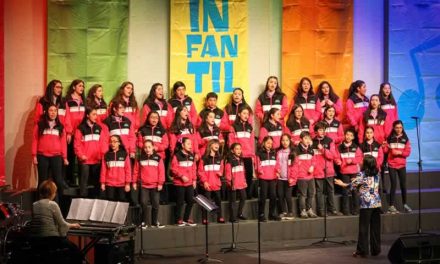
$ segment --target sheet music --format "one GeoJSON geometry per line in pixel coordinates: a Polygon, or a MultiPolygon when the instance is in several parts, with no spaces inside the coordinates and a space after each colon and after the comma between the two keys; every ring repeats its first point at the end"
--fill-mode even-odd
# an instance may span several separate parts
{"type": "Polygon", "coordinates": [[[81,199],[79,208],[75,219],[78,220],[82,221],[89,220],[92,208],[93,208],[94,202],[96,200],[92,199],[81,199]]]}
{"type": "Polygon", "coordinates": [[[82,199],[80,198],[75,198],[77,199],[72,199],[69,211],[67,217],[67,219],[76,219],[81,202],[82,199]]]}
{"type": "Polygon", "coordinates": [[[127,214],[129,206],[129,203],[121,202],[117,202],[112,218],[111,222],[113,223],[124,224],[127,214]]]}
{"type": "Polygon", "coordinates": [[[94,221],[103,221],[104,213],[107,209],[107,208],[109,201],[105,200],[96,199],[94,202],[90,215],[89,220],[94,221]]]}
{"type": "Polygon", "coordinates": [[[113,214],[115,210],[117,202],[108,201],[107,206],[105,209],[104,214],[103,212],[103,217],[102,221],[105,222],[111,222],[113,214]]]}

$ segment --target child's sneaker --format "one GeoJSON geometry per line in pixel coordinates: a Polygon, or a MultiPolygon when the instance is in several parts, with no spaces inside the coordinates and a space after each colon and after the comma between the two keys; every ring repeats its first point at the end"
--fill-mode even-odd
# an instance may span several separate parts
{"type": "Polygon", "coordinates": [[[404,204],[404,211],[407,213],[411,213],[412,211],[412,209],[406,204],[404,204]]]}
{"type": "Polygon", "coordinates": [[[180,219],[179,221],[178,219],[177,226],[181,227],[186,226],[187,223],[180,219]]]}
{"type": "Polygon", "coordinates": [[[389,206],[388,211],[388,213],[393,214],[397,214],[400,212],[394,207],[396,206],[391,205],[393,206],[389,206]]]}
{"type": "Polygon", "coordinates": [[[161,229],[165,227],[165,225],[161,225],[160,222],[158,222],[154,225],[151,226],[155,228],[161,229]]]}
{"type": "Polygon", "coordinates": [[[303,209],[300,214],[300,218],[307,219],[308,217],[308,215],[305,209],[303,209]]]}
{"type": "Polygon", "coordinates": [[[144,231],[145,230],[148,228],[148,225],[144,222],[141,223],[141,227],[144,231]]]}
{"type": "Polygon", "coordinates": [[[193,227],[197,225],[197,224],[193,222],[194,221],[190,219],[186,221],[186,226],[192,226],[193,227]]]}
{"type": "Polygon", "coordinates": [[[287,213],[287,215],[285,217],[286,220],[294,220],[295,218],[293,213],[287,213]]]}
{"type": "Polygon", "coordinates": [[[217,219],[217,223],[223,223],[221,224],[225,223],[225,221],[223,217],[221,217],[217,219]]]}
{"type": "Polygon", "coordinates": [[[310,208],[307,212],[308,217],[313,218],[317,218],[317,215],[314,213],[312,208],[310,208]]]}

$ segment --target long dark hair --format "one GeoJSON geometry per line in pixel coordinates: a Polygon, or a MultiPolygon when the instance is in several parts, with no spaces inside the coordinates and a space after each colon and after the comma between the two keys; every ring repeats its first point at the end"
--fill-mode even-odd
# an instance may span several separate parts
{"type": "MultiPolygon", "coordinates": [[[[374,94],[370,96],[370,99],[369,105],[366,111],[364,112],[363,116],[363,120],[366,124],[367,123],[372,110],[371,105],[372,100],[371,99],[374,97],[378,97],[378,98],[380,102],[380,98],[378,94],[374,94]]],[[[380,121],[384,121],[387,115],[385,111],[381,109],[380,104],[377,110],[378,116],[380,121]]]]}
{"type": "MultiPolygon", "coordinates": [[[[58,110],[57,106],[53,104],[50,104],[44,114],[40,117],[40,119],[38,123],[38,133],[40,137],[43,134],[44,130],[49,128],[49,122],[50,120],[49,115],[49,111],[48,111],[50,107],[54,107],[58,110]]],[[[61,123],[57,114],[57,116],[54,121],[55,121],[55,128],[59,130],[60,132],[59,136],[61,137],[62,136],[62,132],[64,127],[61,123]]]]}
{"type": "Polygon", "coordinates": [[[388,138],[388,140],[389,142],[391,138],[397,136],[397,134],[396,134],[394,129],[396,125],[402,125],[402,136],[406,139],[408,139],[408,137],[405,131],[403,123],[401,120],[395,120],[392,125],[392,129],[390,134],[388,138]]]}
{"type": "MultiPolygon", "coordinates": [[[[205,114],[203,118],[202,122],[198,130],[201,133],[209,133],[210,131],[210,130],[206,121],[208,116],[212,113],[213,114],[215,113],[213,112],[209,112],[205,114]]],[[[213,127],[216,128],[218,128],[218,126],[214,123],[213,127]]]]}
{"type": "Polygon", "coordinates": [[[361,86],[365,84],[365,82],[361,80],[357,80],[353,82],[352,82],[349,88],[349,93],[348,97],[350,97],[357,92],[357,89],[361,87],[361,86]]]}
{"type": "Polygon", "coordinates": [[[88,119],[88,115],[93,111],[97,109],[95,108],[94,108],[86,106],[85,111],[84,117],[83,118],[81,122],[81,124],[86,124],[88,119]]]}
{"type": "Polygon", "coordinates": [[[371,155],[365,155],[363,159],[362,167],[362,171],[364,171],[366,177],[367,176],[376,176],[379,172],[377,166],[377,162],[375,158],[371,155]]]}
{"type": "Polygon", "coordinates": [[[388,100],[391,104],[395,106],[396,104],[396,102],[392,92],[391,85],[389,82],[385,82],[380,84],[379,94],[379,98],[381,102],[381,104],[384,104],[388,100]],[[383,91],[386,85],[389,85],[390,89],[390,93],[388,99],[386,99],[386,98],[383,91]]]}
{"type": "MultiPolygon", "coordinates": [[[[84,81],[80,79],[74,79],[69,86],[68,90],[66,94],[66,99],[72,99],[72,94],[74,93],[74,89],[78,84],[82,83],[84,86],[84,81]]],[[[80,95],[82,100],[85,104],[85,96],[84,92],[80,95]]]]}
{"type": "Polygon", "coordinates": [[[275,93],[278,94],[284,95],[284,93],[283,93],[279,84],[279,82],[278,77],[274,76],[269,76],[267,79],[264,92],[263,94],[267,92],[269,88],[268,89],[268,84],[271,79],[275,79],[277,81],[277,85],[275,89],[275,93]]]}
{"type": "Polygon", "coordinates": [[[154,83],[151,87],[148,97],[145,100],[143,104],[145,105],[149,105],[154,104],[156,99],[160,100],[163,104],[164,105],[166,105],[166,100],[164,98],[160,99],[156,98],[156,97],[155,93],[157,89],[161,86],[163,87],[164,86],[160,83],[154,83]]]}
{"type": "Polygon", "coordinates": [[[174,98],[175,100],[176,96],[176,90],[180,87],[184,87],[186,90],[186,85],[181,81],[176,81],[173,85],[171,98],[174,98]]]}
{"type": "Polygon", "coordinates": [[[292,109],[290,113],[287,121],[286,124],[287,127],[293,127],[296,122],[295,111],[296,109],[301,108],[303,110],[303,114],[300,120],[301,123],[307,123],[308,121],[304,114],[304,110],[302,106],[298,104],[295,104],[292,109]]]}
{"type": "MultiPolygon", "coordinates": [[[[177,142],[174,153],[176,153],[183,150],[183,144],[188,140],[192,140],[188,137],[183,137],[177,142]]],[[[193,149],[195,147],[193,144],[193,149]]],[[[194,153],[194,152],[195,151],[191,152],[194,153]]],[[[194,142],[192,142],[193,143],[194,145],[194,142]]]]}
{"type": "Polygon", "coordinates": [[[123,99],[113,99],[110,104],[110,114],[112,115],[116,115],[116,113],[114,109],[118,109],[119,106],[121,106],[125,107],[125,101],[124,103],[123,99]]]}
{"type": "Polygon", "coordinates": [[[281,111],[277,108],[274,107],[269,110],[270,111],[265,112],[262,124],[264,124],[270,120],[272,115],[274,115],[276,112],[281,111]]]}
{"type": "MultiPolygon", "coordinates": [[[[217,139],[213,139],[209,140],[209,141],[205,150],[205,153],[203,154],[203,158],[206,158],[210,156],[211,148],[212,145],[215,144],[220,144],[219,140],[217,139]]],[[[220,152],[218,150],[216,153],[216,156],[220,156],[220,152]]]]}
{"type": "Polygon", "coordinates": [[[297,91],[294,97],[295,102],[299,97],[301,97],[304,91],[303,90],[302,85],[304,81],[308,81],[310,84],[310,88],[308,92],[308,96],[314,95],[312,82],[311,81],[308,77],[302,77],[297,88],[297,91]]]}
{"type": "MultiPolygon", "coordinates": [[[[234,88],[232,92],[233,93],[238,90],[239,91],[241,91],[242,95],[242,103],[243,107],[247,107],[249,110],[251,115],[252,113],[252,109],[246,101],[244,95],[244,90],[238,87],[236,88],[234,88]]],[[[232,104],[234,103],[232,97],[233,97],[232,93],[230,97],[230,101],[226,106],[226,107],[229,111],[228,112],[232,111],[232,104]]]]}
{"type": "MultiPolygon", "coordinates": [[[[110,141],[111,136],[112,137],[116,137],[118,140],[120,144],[119,147],[119,151],[121,151],[121,150],[125,152],[126,154],[127,152],[127,151],[120,136],[121,135],[111,135],[109,138],[110,141]]],[[[109,151],[109,152],[114,151],[111,149],[110,142],[109,143],[109,151]]]]}
{"type": "Polygon", "coordinates": [[[133,88],[132,94],[130,95],[129,100],[129,105],[134,108],[138,109],[138,105],[135,96],[134,89],[134,85],[133,83],[129,81],[126,81],[122,83],[116,93],[116,94],[112,100],[112,101],[116,99],[123,100],[123,96],[124,90],[125,87],[130,84],[133,88]]]}
{"type": "Polygon", "coordinates": [[[155,126],[159,128],[164,128],[161,122],[160,115],[155,111],[150,111],[147,116],[144,123],[143,124],[140,128],[141,129],[145,127],[151,126],[150,122],[149,124],[149,119],[151,115],[156,114],[158,117],[159,118],[158,122],[159,123],[155,126]]]}
{"type": "MultiPolygon", "coordinates": [[[[259,151],[261,152],[265,152],[267,151],[264,146],[267,141],[270,140],[274,141],[272,137],[270,136],[265,136],[262,141],[259,147],[259,151]]],[[[273,151],[273,149],[269,150],[272,151],[273,151]]]]}
{"type": "MultiPolygon", "coordinates": [[[[241,123],[241,119],[238,117],[238,113],[239,114],[245,110],[248,110],[249,114],[251,114],[252,110],[247,104],[246,106],[244,106],[238,110],[236,119],[235,119],[234,123],[239,124],[241,123]]],[[[252,126],[253,125],[249,122],[249,118],[247,122],[248,123],[252,126]]]]}
{"type": "Polygon", "coordinates": [[[322,81],[318,86],[317,90],[316,95],[321,102],[324,98],[324,95],[322,91],[322,87],[326,84],[329,86],[329,98],[332,102],[336,103],[339,98],[339,96],[335,93],[331,84],[327,81],[322,81]]]}
{"type": "Polygon", "coordinates": [[[51,80],[47,85],[43,97],[41,97],[40,102],[43,106],[43,109],[47,110],[47,108],[51,105],[55,104],[55,106],[59,106],[62,102],[62,92],[60,95],[56,96],[56,99],[54,103],[53,101],[54,93],[54,89],[57,84],[62,84],[60,80],[53,79],[55,80],[51,80]]]}
{"type": "Polygon", "coordinates": [[[105,101],[103,97],[101,100],[102,104],[100,105],[98,105],[98,104],[95,99],[96,99],[95,94],[98,88],[102,88],[102,85],[100,84],[94,84],[89,90],[87,94],[86,102],[86,106],[89,107],[97,109],[98,108],[101,106],[107,107],[107,103],[105,101]]]}
{"type": "MultiPolygon", "coordinates": [[[[180,112],[185,108],[187,107],[183,106],[178,106],[173,120],[170,127],[170,131],[175,134],[176,134],[180,131],[182,127],[182,123],[181,122],[182,120],[180,116],[180,112]]],[[[189,118],[189,116],[185,122],[185,125],[188,126],[192,135],[194,132],[194,127],[189,118]]]]}

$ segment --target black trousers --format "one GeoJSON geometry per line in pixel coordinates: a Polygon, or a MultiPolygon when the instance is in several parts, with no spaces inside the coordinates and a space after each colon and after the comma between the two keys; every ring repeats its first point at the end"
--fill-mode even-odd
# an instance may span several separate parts
{"type": "Polygon", "coordinates": [[[158,188],[142,188],[140,195],[141,196],[142,216],[142,220],[144,223],[148,223],[148,216],[147,212],[148,208],[148,204],[151,203],[151,220],[150,224],[153,225],[157,225],[158,221],[159,204],[160,192],[156,189],[158,188]]]}
{"type": "Polygon", "coordinates": [[[100,176],[101,164],[85,164],[81,163],[79,164],[80,172],[80,196],[83,197],[96,198],[99,194],[100,185],[99,180],[100,176]],[[92,191],[89,194],[88,189],[88,185],[92,185],[93,187],[92,191]]]}
{"type": "Polygon", "coordinates": [[[277,181],[276,179],[272,180],[268,180],[260,179],[259,181],[260,189],[259,200],[259,204],[258,211],[260,216],[264,216],[265,214],[265,209],[266,199],[269,198],[269,216],[272,217],[276,216],[276,189],[277,181]]]}
{"type": "Polygon", "coordinates": [[[381,220],[380,215],[381,211],[380,208],[370,208],[364,209],[360,209],[359,226],[358,242],[357,247],[357,252],[364,255],[369,255],[369,244],[370,246],[372,255],[378,255],[381,250],[381,220]]]}
{"type": "Polygon", "coordinates": [[[258,187],[256,184],[256,182],[253,177],[253,165],[252,158],[247,157],[243,157],[245,158],[242,158],[245,171],[245,175],[247,186],[247,198],[248,196],[250,200],[251,199],[254,197],[258,197],[258,187]]]}
{"type": "Polygon", "coordinates": [[[69,162],[69,165],[66,166],[65,171],[65,177],[67,182],[71,184],[76,184],[77,180],[74,173],[77,168],[76,159],[76,155],[74,151],[74,136],[72,135],[70,144],[67,145],[67,158],[69,162]]]}
{"type": "Polygon", "coordinates": [[[39,185],[44,181],[48,179],[49,179],[49,175],[51,175],[59,190],[61,189],[62,190],[64,186],[63,185],[63,179],[62,172],[63,160],[61,156],[57,156],[49,157],[38,154],[37,156],[38,166],[37,164],[38,172],[38,185],[39,185]]]}
{"type": "Polygon", "coordinates": [[[292,194],[292,188],[289,184],[287,180],[278,180],[277,185],[277,189],[278,207],[278,211],[284,213],[293,213],[292,194]]]}
{"type": "Polygon", "coordinates": [[[103,194],[104,198],[111,201],[117,201],[126,202],[126,194],[124,188],[125,187],[118,187],[106,186],[106,188],[103,194]]]}
{"type": "Polygon", "coordinates": [[[312,208],[314,196],[315,196],[315,183],[314,179],[306,180],[301,179],[297,181],[298,190],[299,206],[300,211],[304,210],[308,210],[312,208]]]}
{"type": "MultiPolygon", "coordinates": [[[[342,210],[341,210],[344,215],[348,215],[351,210],[351,213],[358,213],[359,211],[359,194],[356,189],[351,191],[347,188],[343,188],[342,193],[342,210]],[[352,198],[351,201],[351,207],[350,205],[349,194],[351,193],[352,198]]],[[[341,180],[345,183],[350,183],[352,178],[356,177],[357,174],[342,174],[341,176],[341,180]]]]}
{"type": "Polygon", "coordinates": [[[229,213],[230,221],[235,221],[237,216],[239,216],[243,214],[243,209],[245,204],[246,196],[246,189],[242,189],[238,190],[229,190],[228,196],[229,198],[229,213]],[[238,208],[238,212],[237,210],[237,206],[236,202],[237,198],[237,193],[240,197],[238,208]]]}
{"type": "Polygon", "coordinates": [[[218,191],[205,191],[205,195],[209,200],[213,199],[215,203],[218,207],[217,211],[217,219],[222,218],[222,214],[221,197],[221,192],[220,190],[218,191]]]}
{"type": "Polygon", "coordinates": [[[319,179],[315,179],[316,188],[317,196],[317,211],[323,213],[325,208],[324,208],[325,203],[327,203],[327,212],[331,212],[335,211],[334,200],[334,177],[325,177],[327,178],[319,179]],[[325,195],[327,196],[326,202],[325,200],[325,195]]]}
{"type": "Polygon", "coordinates": [[[186,201],[186,205],[183,218],[183,221],[188,221],[190,217],[192,208],[194,203],[194,189],[192,185],[184,187],[185,186],[176,186],[176,219],[177,221],[182,219],[182,211],[184,203],[186,201]]]}
{"type": "Polygon", "coordinates": [[[406,204],[407,200],[407,196],[406,177],[406,167],[401,168],[399,169],[395,169],[390,167],[389,169],[390,181],[391,185],[390,192],[390,205],[395,205],[395,199],[397,183],[397,177],[399,178],[400,188],[401,188],[402,200],[403,204],[406,204]]]}
{"type": "Polygon", "coordinates": [[[385,193],[387,193],[387,188],[385,178],[386,180],[385,174],[385,172],[387,169],[389,173],[389,168],[387,160],[388,160],[388,153],[384,153],[384,158],[383,162],[381,166],[381,180],[380,191],[381,197],[385,197],[382,195],[385,193]]]}

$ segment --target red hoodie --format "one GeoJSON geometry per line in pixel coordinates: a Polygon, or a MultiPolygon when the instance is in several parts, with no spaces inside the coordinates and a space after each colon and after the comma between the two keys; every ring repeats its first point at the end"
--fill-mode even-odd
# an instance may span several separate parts
{"type": "Polygon", "coordinates": [[[141,121],[142,123],[146,122],[146,118],[151,111],[155,111],[159,114],[161,123],[165,129],[169,128],[172,122],[173,113],[166,102],[165,100],[163,101],[156,101],[153,103],[147,103],[143,104],[141,121]]]}
{"type": "Polygon", "coordinates": [[[215,114],[215,125],[220,128],[221,131],[228,131],[229,127],[228,123],[227,125],[227,121],[224,117],[225,115],[224,111],[217,107],[213,109],[208,108],[204,108],[199,114],[197,118],[196,125],[197,128],[200,127],[203,122],[204,117],[209,113],[211,112],[215,114]]]}
{"type": "Polygon", "coordinates": [[[66,100],[66,111],[70,116],[70,120],[72,131],[73,132],[75,131],[77,127],[82,121],[84,117],[85,113],[85,107],[84,103],[80,98],[79,100],[71,98],[66,100]]]}
{"type": "Polygon", "coordinates": [[[335,145],[331,138],[325,136],[322,138],[315,137],[313,140],[313,145],[312,145],[314,153],[315,160],[314,165],[314,172],[313,174],[316,179],[322,179],[326,176],[327,177],[334,177],[335,175],[333,161],[336,155],[335,145]],[[324,148],[320,150],[318,146],[320,143],[324,148]]]}
{"type": "Polygon", "coordinates": [[[304,131],[306,131],[310,133],[310,135],[313,135],[312,127],[311,127],[309,122],[307,119],[303,119],[301,122],[296,121],[287,124],[287,127],[291,136],[291,140],[296,146],[301,141],[300,136],[300,134],[304,131]]]}
{"type": "Polygon", "coordinates": [[[233,123],[231,132],[228,135],[228,142],[230,147],[234,143],[239,143],[242,148],[242,156],[245,157],[255,158],[255,138],[252,125],[248,122],[244,123],[239,121],[233,123]]]}
{"type": "Polygon", "coordinates": [[[191,139],[194,153],[199,154],[198,144],[197,141],[197,137],[194,130],[193,125],[188,121],[182,126],[178,132],[179,133],[175,133],[171,130],[168,135],[169,137],[169,145],[171,153],[174,153],[174,151],[176,147],[178,141],[185,137],[191,139]]]}
{"type": "Polygon", "coordinates": [[[226,182],[229,188],[233,190],[239,190],[247,188],[246,178],[245,174],[245,170],[242,159],[241,158],[234,155],[234,156],[228,158],[225,167],[225,176],[226,182]]]}
{"type": "Polygon", "coordinates": [[[103,124],[103,122],[108,116],[109,115],[107,106],[106,105],[102,100],[99,102],[99,106],[96,109],[98,118],[97,121],[98,124],[101,125],[103,124]]]}
{"type": "Polygon", "coordinates": [[[301,143],[299,143],[297,149],[296,157],[295,162],[296,164],[293,166],[297,166],[297,179],[300,180],[310,180],[314,179],[314,174],[309,172],[310,167],[314,166],[316,162],[315,163],[316,158],[314,156],[314,152],[312,148],[313,147],[306,147],[301,143]]]}
{"type": "Polygon", "coordinates": [[[32,156],[35,157],[39,154],[47,157],[62,156],[63,160],[67,158],[67,154],[66,135],[65,129],[61,129],[60,127],[56,126],[49,128],[45,129],[41,135],[39,135],[39,129],[38,124],[34,125],[32,145],[32,156]]]}
{"type": "Polygon", "coordinates": [[[276,122],[276,124],[274,124],[269,121],[267,121],[261,126],[258,141],[261,144],[265,136],[271,136],[273,140],[273,147],[274,149],[278,149],[280,145],[281,138],[283,133],[289,133],[288,129],[283,126],[280,122],[276,122]]]}
{"type": "Polygon", "coordinates": [[[388,163],[389,167],[396,169],[400,169],[401,168],[406,167],[406,158],[410,155],[411,151],[411,147],[410,142],[407,136],[403,134],[403,135],[398,136],[391,134],[387,141],[388,143],[384,150],[388,155],[388,163]],[[398,152],[403,152],[399,155],[398,152]]]}
{"type": "Polygon", "coordinates": [[[327,136],[332,139],[334,144],[337,145],[339,145],[344,139],[344,133],[343,126],[341,122],[335,119],[334,119],[331,121],[325,120],[325,121],[328,125],[328,126],[325,131],[326,136],[327,136]]]}
{"type": "Polygon", "coordinates": [[[270,97],[268,96],[266,91],[259,95],[256,105],[255,110],[255,114],[260,121],[260,123],[262,123],[264,118],[265,113],[270,111],[271,108],[276,108],[280,110],[281,115],[281,119],[282,121],[288,112],[288,110],[287,97],[283,94],[279,93],[275,93],[270,97]]]}
{"type": "MultiPolygon", "coordinates": [[[[70,118],[70,114],[66,111],[66,105],[63,101],[57,106],[58,108],[58,118],[60,122],[64,127],[65,131],[66,129],[66,134],[71,134],[72,130],[70,118]]],[[[41,118],[44,114],[46,110],[41,102],[43,99],[42,97],[37,103],[35,109],[34,121],[36,125],[39,122],[41,118]]]]}
{"type": "Polygon", "coordinates": [[[279,163],[277,161],[277,155],[275,151],[274,150],[268,151],[264,150],[260,150],[257,154],[256,167],[256,171],[259,179],[268,180],[274,180],[278,179],[277,173],[281,172],[280,171],[279,163]]]}
{"type": "Polygon", "coordinates": [[[379,170],[380,171],[384,159],[383,148],[382,150],[382,145],[377,142],[378,141],[373,140],[373,142],[371,144],[366,141],[364,141],[361,145],[360,143],[360,148],[364,156],[366,155],[370,155],[374,157],[376,159],[377,167],[379,170]]]}
{"type": "Polygon", "coordinates": [[[108,134],[101,127],[101,126],[95,123],[91,127],[87,122],[82,122],[78,127],[75,132],[74,149],[77,156],[80,161],[82,156],[86,156],[87,160],[81,161],[84,164],[100,164],[104,154],[108,149],[108,141],[109,143],[108,134]]]}
{"type": "MultiPolygon", "coordinates": [[[[391,100],[388,100],[382,97],[380,97],[381,109],[385,111],[389,120],[389,121],[391,124],[395,121],[398,120],[398,112],[397,105],[393,104],[392,104],[391,100]]],[[[388,135],[391,133],[392,125],[390,128],[390,131],[386,131],[387,136],[388,135]]]]}
{"type": "Polygon", "coordinates": [[[137,144],[139,148],[143,148],[143,143],[145,140],[149,140],[153,141],[154,146],[156,149],[156,153],[160,155],[162,159],[165,159],[165,150],[169,147],[169,143],[168,136],[166,133],[166,130],[162,127],[146,125],[142,126],[139,130],[137,144]]]}
{"type": "Polygon", "coordinates": [[[163,186],[165,179],[165,170],[163,160],[156,152],[151,155],[147,155],[143,150],[138,161],[137,160],[134,166],[133,177],[133,182],[141,182],[143,188],[153,189],[158,188],[159,185],[163,186]]]}
{"type": "Polygon", "coordinates": [[[201,130],[200,127],[196,134],[196,138],[198,145],[198,151],[202,156],[205,152],[205,150],[209,141],[213,139],[216,139],[221,141],[223,140],[223,136],[220,130],[217,126],[215,126],[210,129],[206,130],[206,129],[201,130]]]}
{"type": "Polygon", "coordinates": [[[136,107],[131,106],[129,101],[123,100],[125,103],[125,109],[124,116],[128,118],[131,122],[132,126],[133,131],[137,131],[140,125],[139,114],[139,109],[136,107]]]}
{"type": "Polygon", "coordinates": [[[120,117],[111,115],[106,119],[105,118],[104,122],[103,128],[109,136],[118,135],[121,137],[124,146],[130,154],[132,153],[136,153],[136,139],[131,121],[125,116],[120,117]]]}
{"type": "Polygon", "coordinates": [[[375,118],[373,116],[369,115],[367,119],[363,117],[361,122],[360,123],[358,134],[359,143],[362,143],[364,138],[364,131],[366,127],[372,127],[374,130],[374,137],[376,141],[380,144],[381,144],[385,141],[388,136],[388,132],[391,131],[392,125],[392,123],[390,123],[390,119],[384,111],[380,111],[375,118]]]}
{"type": "Polygon", "coordinates": [[[191,97],[187,96],[186,95],[184,99],[170,98],[168,101],[168,108],[173,110],[172,112],[172,116],[170,120],[173,120],[177,109],[180,106],[185,106],[188,110],[189,114],[189,118],[192,123],[195,124],[197,120],[197,113],[196,108],[193,101],[191,97]]]}
{"type": "Polygon", "coordinates": [[[369,103],[369,99],[367,97],[361,98],[359,97],[355,94],[354,94],[348,98],[346,102],[346,113],[347,113],[346,117],[348,121],[349,124],[354,127],[356,131],[359,129],[359,125],[362,120],[363,114],[368,108],[369,103]]]}
{"type": "Polygon", "coordinates": [[[296,99],[293,101],[290,109],[293,109],[294,105],[301,105],[304,111],[304,116],[309,120],[313,120],[315,125],[315,123],[321,118],[321,105],[319,100],[316,96],[312,94],[313,95],[308,95],[306,99],[303,95],[300,95],[294,98],[296,99]]]}
{"type": "Polygon", "coordinates": [[[336,149],[336,156],[335,161],[338,162],[336,163],[341,162],[340,169],[341,174],[356,174],[360,172],[360,163],[361,165],[363,159],[363,155],[359,147],[353,142],[349,145],[348,144],[347,146],[345,142],[342,142],[336,149]],[[348,159],[349,160],[353,161],[349,164],[347,163],[348,159]]]}
{"type": "Polygon", "coordinates": [[[123,187],[127,184],[131,183],[132,178],[131,175],[131,167],[128,155],[125,150],[120,149],[119,151],[115,152],[111,150],[107,152],[102,160],[100,179],[100,183],[108,186],[115,187],[123,187]]]}
{"type": "Polygon", "coordinates": [[[206,182],[210,185],[210,189],[205,191],[219,191],[221,188],[221,178],[223,174],[223,163],[222,158],[218,155],[214,156],[204,156],[200,161],[198,167],[198,172],[200,177],[200,181],[202,185],[206,182]]]}
{"type": "MultiPolygon", "coordinates": [[[[231,127],[235,121],[240,110],[246,106],[244,103],[234,104],[236,103],[230,103],[224,108],[223,123],[223,124],[228,127],[225,129],[229,130],[232,128],[231,127]]],[[[253,124],[253,114],[251,113],[250,112],[248,122],[251,124],[253,124]]]]}
{"type": "Polygon", "coordinates": [[[172,160],[171,167],[171,174],[173,178],[173,183],[177,186],[181,186],[185,187],[190,186],[197,180],[196,171],[196,165],[195,158],[193,153],[184,153],[182,150],[177,152],[174,156],[172,160]],[[188,177],[188,182],[184,182],[182,178],[184,176],[188,177]]]}

